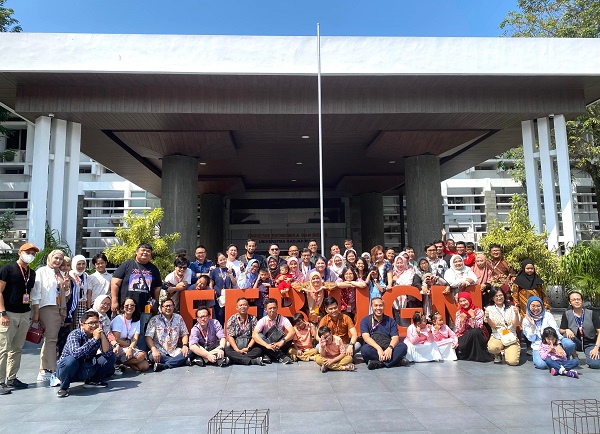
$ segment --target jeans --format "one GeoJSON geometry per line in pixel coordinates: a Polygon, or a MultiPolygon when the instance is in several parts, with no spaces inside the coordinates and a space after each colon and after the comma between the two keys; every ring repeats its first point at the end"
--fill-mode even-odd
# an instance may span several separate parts
{"type": "Polygon", "coordinates": [[[56,373],[61,382],[61,389],[67,390],[70,386],[71,382],[91,380],[92,381],[102,381],[114,373],[114,365],[116,361],[116,355],[112,352],[106,360],[104,357],[99,358],[97,362],[93,363],[88,361],[80,361],[71,356],[64,357],[58,361],[56,373]]]}
{"type": "Polygon", "coordinates": [[[561,361],[553,360],[549,357],[545,360],[545,362],[549,368],[553,368],[557,371],[559,371],[561,366],[565,368],[566,370],[570,370],[576,368],[579,364],[578,360],[574,359],[570,359],[565,361],[561,361]]]}
{"type": "MultiPolygon", "coordinates": [[[[533,350],[533,361],[535,368],[540,369],[548,369],[549,367],[546,362],[540,356],[538,350],[533,350]]],[[[561,342],[562,345],[568,358],[570,358],[572,353],[575,349],[575,344],[572,340],[567,338],[563,338],[561,342]]]]}
{"type": "MultiPolygon", "coordinates": [[[[586,364],[587,362],[589,368],[592,369],[600,369],[600,359],[592,359],[590,356],[590,351],[594,349],[594,344],[589,344],[584,347],[584,352],[586,356],[586,364]]],[[[576,345],[577,349],[578,349],[582,348],[582,344],[581,340],[576,337],[573,338],[574,345],[576,345]]]]}
{"type": "MultiPolygon", "coordinates": [[[[159,363],[164,364],[167,369],[176,368],[185,365],[186,361],[186,356],[185,358],[181,352],[176,356],[162,355],[161,353],[159,363]]],[[[154,359],[151,350],[148,354],[149,361],[154,363],[154,359]]]]}

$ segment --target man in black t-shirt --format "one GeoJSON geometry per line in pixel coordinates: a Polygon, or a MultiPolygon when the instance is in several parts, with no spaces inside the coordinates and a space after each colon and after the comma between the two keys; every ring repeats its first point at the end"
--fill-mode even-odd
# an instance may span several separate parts
{"type": "MultiPolygon", "coordinates": [[[[143,335],[145,327],[151,315],[146,312],[145,308],[151,298],[158,301],[162,283],[160,274],[158,268],[150,262],[152,258],[152,247],[148,244],[144,243],[137,246],[135,259],[126,261],[117,268],[111,280],[111,289],[112,311],[116,313],[124,300],[129,297],[133,299],[142,313],[140,325],[140,334],[143,335]]],[[[145,343],[142,338],[138,343],[141,351],[145,350],[145,343]]]]}
{"type": "Polygon", "coordinates": [[[35,282],[35,271],[29,268],[29,263],[33,261],[39,249],[31,243],[25,243],[18,251],[19,259],[14,263],[8,264],[0,269],[0,395],[7,394],[13,389],[20,389],[27,388],[27,385],[16,378],[20,365],[22,350],[30,323],[30,294],[35,282]]]}

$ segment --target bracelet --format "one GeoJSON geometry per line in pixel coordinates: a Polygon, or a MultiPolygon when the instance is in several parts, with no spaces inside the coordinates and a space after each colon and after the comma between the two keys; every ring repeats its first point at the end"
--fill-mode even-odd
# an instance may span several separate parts
{"type": "Polygon", "coordinates": [[[388,348],[393,350],[394,348],[394,346],[390,345],[389,344],[388,348]]]}
{"type": "Polygon", "coordinates": [[[189,348],[189,345],[187,344],[182,344],[182,348],[184,346],[188,346],[189,348]]]}

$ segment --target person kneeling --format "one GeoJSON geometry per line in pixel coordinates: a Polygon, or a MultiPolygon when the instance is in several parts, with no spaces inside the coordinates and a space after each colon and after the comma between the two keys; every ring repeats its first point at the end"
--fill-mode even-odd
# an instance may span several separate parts
{"type": "Polygon", "coordinates": [[[181,315],[174,313],[174,304],[171,299],[167,299],[162,302],[162,313],[151,318],[148,324],[145,335],[146,339],[146,343],[149,349],[149,359],[154,365],[154,371],[156,372],[185,365],[189,353],[188,338],[188,331],[184,321],[181,315]],[[182,342],[182,347],[177,347],[180,339],[182,342]]]}
{"type": "Polygon", "coordinates": [[[340,337],[332,334],[330,328],[327,326],[323,326],[318,329],[320,340],[320,352],[315,357],[315,362],[321,366],[321,372],[325,372],[328,370],[342,371],[340,370],[355,371],[355,367],[353,363],[353,357],[346,354],[346,346],[340,337]]]}
{"type": "Polygon", "coordinates": [[[210,313],[208,308],[203,307],[198,309],[196,313],[197,322],[192,329],[190,339],[190,349],[192,353],[190,356],[190,362],[199,366],[203,366],[207,363],[223,367],[229,365],[229,359],[225,354],[226,339],[223,329],[218,321],[214,319],[210,319],[210,313]]]}
{"type": "Polygon", "coordinates": [[[74,381],[85,381],[84,388],[106,387],[107,383],[103,381],[113,373],[116,356],[113,352],[106,336],[100,326],[99,315],[95,312],[88,311],[83,314],[80,321],[80,328],[71,332],[68,336],[61,356],[57,364],[57,376],[60,381],[60,388],[57,392],[57,397],[68,397],[70,384],[74,381]]]}

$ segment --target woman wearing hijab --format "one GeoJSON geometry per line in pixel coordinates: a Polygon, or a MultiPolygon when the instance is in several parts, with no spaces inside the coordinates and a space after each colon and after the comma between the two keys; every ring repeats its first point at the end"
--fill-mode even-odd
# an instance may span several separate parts
{"type": "Polygon", "coordinates": [[[301,272],[298,258],[294,257],[295,256],[291,256],[286,259],[289,268],[289,272],[292,276],[292,283],[295,282],[303,282],[305,281],[305,277],[303,273],[301,272]]]}
{"type": "MultiPolygon", "coordinates": [[[[415,274],[412,268],[408,265],[408,261],[403,254],[406,252],[402,252],[395,257],[393,262],[392,279],[393,284],[397,286],[412,286],[413,280],[415,274]]],[[[400,310],[407,307],[421,307],[422,303],[412,297],[405,295],[399,295],[393,303],[392,307],[392,311],[397,323],[403,326],[410,326],[410,319],[400,317],[400,310]]]]}
{"type": "Polygon", "coordinates": [[[247,264],[245,271],[241,273],[240,277],[238,280],[238,285],[240,289],[244,289],[253,288],[254,284],[258,277],[259,265],[259,261],[256,259],[251,259],[247,264]]]}
{"type": "Polygon", "coordinates": [[[528,259],[522,261],[521,270],[513,282],[512,293],[512,300],[519,309],[521,315],[524,316],[526,312],[526,305],[530,297],[535,296],[539,297],[542,301],[545,308],[549,310],[550,306],[546,295],[543,281],[537,273],[534,265],[532,261],[528,259]]]}
{"type": "Polygon", "coordinates": [[[492,298],[491,289],[491,282],[493,275],[493,270],[489,262],[484,254],[480,253],[475,256],[475,261],[472,267],[471,267],[476,277],[478,282],[481,286],[482,296],[482,304],[485,306],[489,305],[493,302],[492,298]]]}
{"type": "Polygon", "coordinates": [[[329,266],[329,270],[334,273],[337,277],[338,278],[342,278],[342,272],[344,269],[344,260],[341,254],[335,254],[332,259],[332,264],[333,265],[329,266]]]}
{"type": "Polygon", "coordinates": [[[323,312],[320,310],[325,294],[325,288],[323,280],[319,272],[315,270],[309,274],[309,279],[308,286],[302,288],[307,294],[307,300],[309,321],[317,324],[319,320],[319,316],[323,316],[323,312]]]}
{"type": "Polygon", "coordinates": [[[270,255],[267,259],[267,267],[270,277],[273,281],[280,272],[279,267],[279,263],[277,257],[270,255]]]}
{"type": "Polygon", "coordinates": [[[456,254],[451,257],[450,264],[450,268],[445,272],[444,277],[451,289],[453,294],[455,294],[467,287],[478,283],[477,277],[472,270],[464,265],[463,259],[460,255],[456,254]]]}
{"type": "Polygon", "coordinates": [[[550,327],[554,328],[559,338],[559,347],[556,352],[562,352],[563,349],[568,360],[575,349],[575,343],[571,340],[562,336],[553,315],[544,308],[542,299],[537,296],[531,296],[527,301],[525,314],[522,323],[522,331],[531,343],[534,367],[538,369],[549,369],[546,363],[541,357],[539,351],[542,340],[542,332],[546,327],[550,327]]]}
{"type": "Polygon", "coordinates": [[[484,325],[484,321],[485,315],[483,310],[473,304],[471,295],[467,292],[459,292],[458,299],[459,309],[456,314],[455,323],[456,328],[455,332],[458,339],[458,346],[456,349],[457,356],[459,360],[465,360],[481,362],[489,362],[493,360],[493,356],[487,351],[487,343],[489,336],[488,332],[484,325]]]}
{"type": "Polygon", "coordinates": [[[86,301],[88,285],[87,274],[85,271],[86,267],[86,258],[82,255],[75,255],[71,261],[71,270],[69,271],[69,275],[73,283],[72,288],[72,296],[69,301],[67,308],[68,308],[67,319],[72,319],[73,328],[77,328],[80,322],[80,318],[91,306],[92,301],[86,301]]]}

